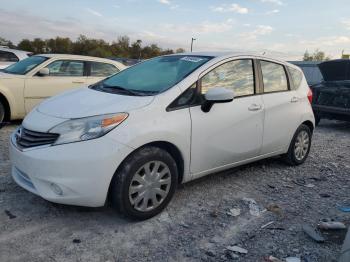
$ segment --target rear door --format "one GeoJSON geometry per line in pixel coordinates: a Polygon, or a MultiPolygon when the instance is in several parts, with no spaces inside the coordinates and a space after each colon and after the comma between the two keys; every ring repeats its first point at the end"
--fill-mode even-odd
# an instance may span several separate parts
{"type": "Polygon", "coordinates": [[[24,99],[25,97],[25,108],[27,113],[31,111],[33,107],[45,99],[71,89],[77,88],[85,85],[87,80],[86,71],[86,62],[79,60],[75,60],[63,59],[61,60],[56,60],[52,62],[46,66],[50,71],[49,75],[45,76],[41,76],[37,73],[31,77],[27,78],[25,84],[24,99]]]}
{"type": "Polygon", "coordinates": [[[191,172],[197,177],[209,171],[255,157],[260,153],[262,142],[264,109],[261,95],[257,93],[257,83],[254,76],[254,64],[253,59],[240,59],[229,61],[217,66],[203,76],[199,81],[201,88],[201,94],[204,95],[210,88],[221,87],[234,90],[235,96],[233,102],[214,104],[210,111],[206,113],[202,111],[200,106],[195,106],[190,108],[192,124],[191,165],[191,172]]]}
{"type": "Polygon", "coordinates": [[[290,83],[287,71],[284,65],[269,61],[260,60],[260,75],[263,85],[263,93],[262,97],[265,109],[264,132],[262,154],[267,154],[283,150],[289,145],[290,140],[297,128],[301,118],[300,110],[299,110],[301,99],[290,83]]]}
{"type": "Polygon", "coordinates": [[[120,71],[114,64],[105,63],[101,62],[94,62],[90,61],[92,62],[88,62],[88,72],[87,83],[88,85],[93,84],[104,79],[105,78],[114,74],[120,71]]]}

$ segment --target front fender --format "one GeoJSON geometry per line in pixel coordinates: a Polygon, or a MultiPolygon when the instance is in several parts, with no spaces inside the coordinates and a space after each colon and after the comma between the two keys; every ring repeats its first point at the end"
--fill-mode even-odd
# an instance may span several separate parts
{"type": "Polygon", "coordinates": [[[5,80],[0,80],[0,94],[1,94],[5,97],[9,104],[10,108],[11,115],[10,118],[12,120],[24,118],[25,114],[24,98],[23,94],[24,92],[24,80],[20,79],[3,79],[5,80]]]}

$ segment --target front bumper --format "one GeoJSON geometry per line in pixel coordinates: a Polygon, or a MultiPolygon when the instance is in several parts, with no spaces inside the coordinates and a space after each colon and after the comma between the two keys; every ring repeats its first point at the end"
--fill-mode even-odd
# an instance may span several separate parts
{"type": "Polygon", "coordinates": [[[29,191],[40,196],[45,199],[52,202],[72,205],[96,207],[104,205],[111,180],[116,170],[125,157],[131,153],[133,149],[116,141],[109,137],[105,136],[98,139],[62,145],[50,146],[23,151],[17,148],[13,133],[11,137],[10,150],[10,157],[12,165],[12,175],[17,184],[29,191]]]}

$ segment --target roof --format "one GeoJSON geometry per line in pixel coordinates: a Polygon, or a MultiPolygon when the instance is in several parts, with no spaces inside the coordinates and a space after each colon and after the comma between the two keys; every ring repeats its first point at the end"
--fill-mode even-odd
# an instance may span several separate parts
{"type": "Polygon", "coordinates": [[[320,64],[323,61],[290,61],[288,62],[296,65],[307,66],[311,66],[320,64]]]}
{"type": "Polygon", "coordinates": [[[187,52],[183,53],[173,54],[174,55],[179,55],[196,56],[202,56],[219,57],[223,57],[230,56],[228,57],[235,56],[254,56],[258,54],[256,53],[252,54],[254,53],[235,52],[187,52]]]}
{"type": "Polygon", "coordinates": [[[31,52],[21,50],[13,49],[5,47],[0,47],[0,51],[4,51],[11,52],[17,54],[31,54],[31,52]]]}
{"type": "Polygon", "coordinates": [[[125,66],[121,63],[120,62],[109,59],[97,57],[89,56],[78,55],[64,54],[38,54],[35,56],[42,56],[50,58],[70,59],[83,60],[94,61],[110,63],[115,64],[120,66],[120,68],[124,68],[125,66]]]}
{"type": "Polygon", "coordinates": [[[245,57],[247,56],[262,59],[264,59],[284,64],[290,66],[299,70],[299,67],[296,66],[286,61],[276,58],[273,56],[267,55],[269,56],[262,55],[261,52],[188,52],[184,53],[172,54],[173,55],[177,55],[198,56],[208,56],[216,58],[220,60],[233,57],[241,57],[239,56],[245,57]]]}
{"type": "Polygon", "coordinates": [[[103,60],[112,61],[109,59],[102,58],[90,56],[79,55],[63,54],[36,54],[36,56],[42,56],[50,58],[62,57],[66,58],[83,59],[99,60],[103,60]]]}

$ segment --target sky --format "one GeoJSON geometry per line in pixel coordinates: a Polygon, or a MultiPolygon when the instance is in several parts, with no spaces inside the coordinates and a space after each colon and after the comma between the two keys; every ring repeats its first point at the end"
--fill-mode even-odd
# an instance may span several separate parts
{"type": "Polygon", "coordinates": [[[109,42],[115,40],[122,35],[127,35],[133,40],[142,39],[144,44],[156,43],[163,48],[184,48],[189,51],[192,37],[196,38],[194,45],[194,51],[241,51],[270,52],[285,59],[300,59],[306,50],[313,52],[316,48],[324,51],[333,58],[339,58],[343,50],[350,54],[350,12],[349,0],[232,0],[93,0],[61,0],[57,1],[47,0],[0,0],[0,36],[10,40],[16,43],[24,38],[32,39],[36,37],[45,38],[60,36],[75,39],[81,34],[94,38],[101,38],[109,42]]]}

